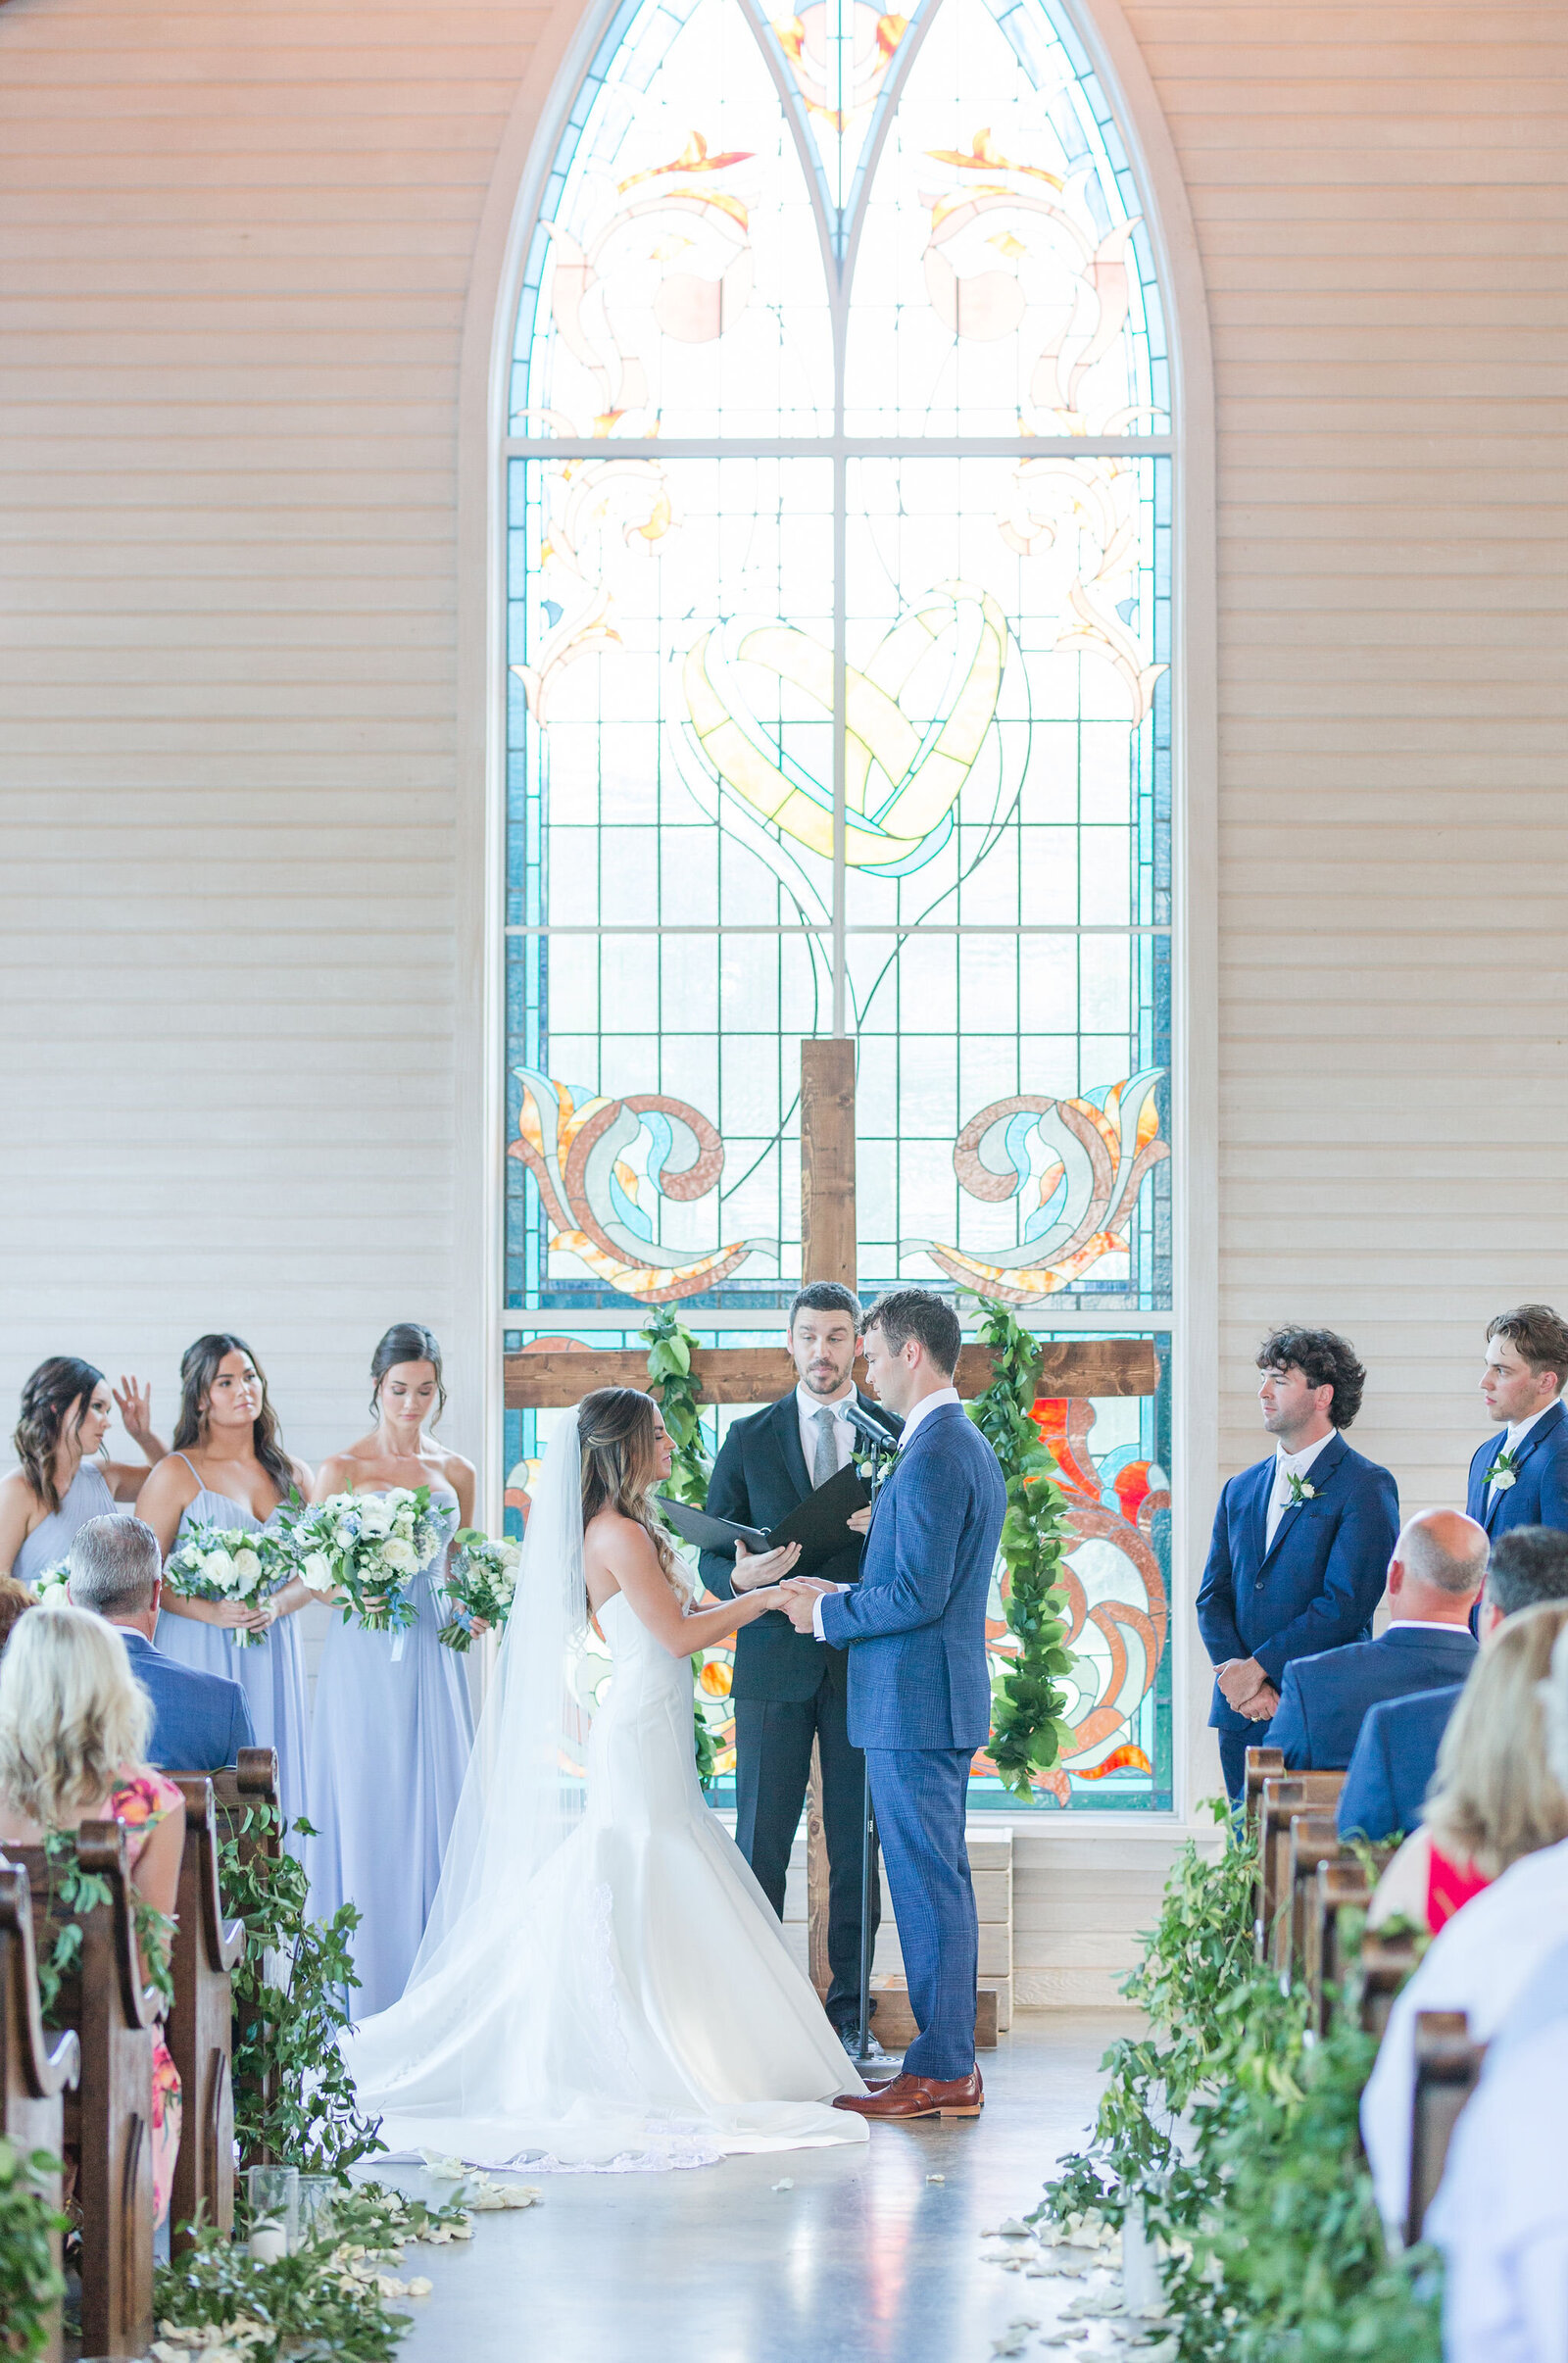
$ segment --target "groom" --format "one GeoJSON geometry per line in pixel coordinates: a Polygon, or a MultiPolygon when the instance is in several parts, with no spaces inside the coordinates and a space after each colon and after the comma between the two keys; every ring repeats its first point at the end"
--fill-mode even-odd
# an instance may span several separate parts
{"type": "Polygon", "coordinates": [[[979,1934],[964,1839],[970,1760],[989,1736],[991,1701],[984,1615],[1005,1506],[1005,1487],[996,1455],[964,1412],[953,1381],[960,1346],[959,1322],[950,1305],[925,1291],[905,1288],[885,1296],[866,1316],[865,1353],[870,1383],[881,1403],[904,1419],[901,1454],[875,1507],[856,1590],[790,1580],[783,1587],[795,1628],[849,1650],[849,1734],[864,1751],[918,2037],[905,2055],[903,2074],[867,2094],[841,2097],[837,2104],[873,2118],[978,2115],[984,2098],[973,2047],[979,1934]]]}

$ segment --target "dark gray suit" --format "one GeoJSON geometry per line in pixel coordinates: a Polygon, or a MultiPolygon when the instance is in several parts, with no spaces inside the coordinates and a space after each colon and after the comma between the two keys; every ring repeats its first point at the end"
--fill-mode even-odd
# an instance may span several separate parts
{"type": "MultiPolygon", "coordinates": [[[[735,1636],[732,1697],[736,1725],[737,1842],[774,1908],[782,1919],[790,1852],[806,1798],[813,1738],[821,1756],[824,1827],[830,1865],[828,1950],[831,1975],[826,2013],[839,2029],[858,2025],[862,1860],[864,1759],[847,1736],[847,1655],[795,1631],[783,1613],[770,1611],[735,1636]]],[[[787,1399],[730,1426],[715,1463],[706,1502],[710,1514],[769,1531],[812,1491],[801,1441],[798,1400],[793,1390],[787,1399]]],[[[703,1551],[700,1571],[709,1590],[719,1598],[732,1598],[733,1552],[703,1551]]],[[[858,1579],[862,1545],[849,1533],[845,1553],[815,1571],[822,1581],[849,1582],[858,1579]]],[[[859,1401],[886,1424],[898,1424],[863,1395],[859,1401]]],[[[873,1887],[873,1940],[881,1906],[873,1887]]]]}

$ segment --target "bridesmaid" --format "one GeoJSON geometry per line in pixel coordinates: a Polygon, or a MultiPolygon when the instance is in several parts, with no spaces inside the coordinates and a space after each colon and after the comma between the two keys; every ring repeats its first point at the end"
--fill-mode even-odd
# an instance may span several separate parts
{"type": "MultiPolygon", "coordinates": [[[[196,1524],[252,1533],[271,1524],[292,1492],[308,1499],[312,1472],[284,1451],[262,1370],[245,1342],[229,1333],[201,1336],[181,1358],[181,1402],[173,1448],[146,1480],[136,1513],[155,1531],[166,1559],[196,1524]]],[[[308,1724],[304,1658],[296,1613],[313,1596],[298,1578],[249,1604],[177,1598],[165,1589],[155,1646],[187,1666],[241,1682],[246,1692],[258,1744],[278,1753],[281,1811],[291,1824],[306,1810],[308,1724]],[[241,1628],[259,1637],[243,1648],[232,1637],[241,1628]]]]}
{"type": "Polygon", "coordinates": [[[117,1501],[134,1501],[147,1472],[133,1464],[98,1459],[117,1404],[125,1430],[152,1463],[162,1458],[167,1449],[150,1428],[150,1390],[124,1376],[113,1394],[103,1374],[87,1361],[62,1355],[42,1362],[25,1381],[13,1442],[21,1466],[0,1484],[0,1570],[26,1584],[66,1556],[74,1535],[89,1518],[112,1513],[117,1501]]]}
{"type": "Polygon", "coordinates": [[[438,1588],[457,1529],[471,1522],[476,1473],[469,1462],[438,1446],[423,1430],[444,1409],[440,1347],[429,1329],[411,1322],[390,1328],[375,1350],[370,1368],[374,1430],[321,1465],[315,1498],[429,1485],[431,1511],[443,1519],[446,1545],[415,1582],[418,1622],[402,1637],[372,1633],[335,1616],[318,1666],[313,1734],[314,1814],[319,1833],[310,1848],[312,1915],[328,1919],[343,1902],[357,1903],[364,1917],[352,1944],[361,1988],[351,1995],[356,2019],[382,2010],[401,1996],[434,1899],[444,1849],[458,1802],[473,1733],[464,1657],[439,1645],[443,1612],[438,1588]]]}

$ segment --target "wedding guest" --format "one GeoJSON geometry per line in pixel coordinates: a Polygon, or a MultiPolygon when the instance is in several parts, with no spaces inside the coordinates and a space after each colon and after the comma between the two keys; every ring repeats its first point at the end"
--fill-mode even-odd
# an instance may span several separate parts
{"type": "Polygon", "coordinates": [[[1351,1451],[1343,1438],[1360,1406],[1366,1374],[1348,1342],[1330,1331],[1291,1327],[1265,1338],[1256,1357],[1263,1427],[1276,1440],[1273,1453],[1224,1485],[1198,1602],[1199,1628],[1217,1673],[1209,1721],[1217,1730],[1226,1790],[1233,1807],[1242,1799],[1246,1748],[1267,1740],[1265,1728],[1279,1706],[1279,1686],[1290,1661],[1371,1637],[1371,1624],[1398,1529],[1397,1488],[1392,1473],[1351,1451]]]}
{"type": "MultiPolygon", "coordinates": [[[[848,1653],[796,1631],[783,1613],[769,1613],[736,1634],[731,1697],[736,1728],[737,1843],[781,1921],[790,1857],[806,1797],[814,1741],[820,1753],[823,1823],[829,1865],[827,1950],[831,1982],[824,2008],[847,2049],[859,2054],[859,1975],[865,1760],[848,1737],[848,1653]]],[[[858,1407],[894,1431],[902,1424],[858,1391],[852,1374],[860,1346],[860,1305],[853,1291],[836,1283],[803,1287],[792,1303],[785,1341],[799,1381],[782,1401],[730,1426],[714,1464],[706,1502],[711,1515],[767,1531],[850,1461],[855,1441],[845,1410],[858,1407]]],[[[726,1600],[776,1582],[791,1564],[785,1551],[752,1554],[741,1547],[701,1552],[700,1571],[710,1593],[726,1600]]],[[[845,1551],[817,1571],[824,1581],[855,1581],[858,1576],[865,1512],[856,1533],[845,1532],[845,1551]]],[[[879,1882],[873,1882],[872,1938],[879,1918],[879,1882]]],[[[862,2056],[882,2055],[872,2036],[862,2056]]]]}
{"type": "Polygon", "coordinates": [[[1414,1515],[1401,1530],[1386,1575],[1391,1623],[1380,1636],[1292,1662],[1286,1669],[1279,1707],[1269,1727],[1268,1744],[1282,1749],[1288,1770],[1348,1766],[1366,1713],[1378,1701],[1463,1683],[1478,1650],[1467,1621],[1486,1573],[1488,1551],[1486,1532],[1470,1518],[1450,1510],[1431,1510],[1414,1515]]]}
{"type": "Polygon", "coordinates": [[[1551,1306],[1528,1303],[1496,1316],[1488,1326],[1486,1361],[1480,1385],[1491,1421],[1504,1428],[1503,1440],[1489,1439],[1478,1448],[1470,1463],[1467,1509],[1494,1538],[1519,1525],[1568,1529],[1568,1417],[1561,1397],[1568,1372],[1568,1325],[1551,1306]]]}
{"type": "Polygon", "coordinates": [[[13,1441],[20,1466],[0,1484],[0,1569],[28,1584],[65,1557],[73,1535],[86,1519],[112,1511],[117,1501],[133,1501],[145,1478],[144,1467],[100,1457],[116,1405],[125,1430],[150,1463],[159,1460],[167,1450],[151,1428],[151,1391],[135,1378],[124,1378],[113,1392],[100,1370],[75,1356],[56,1356],[40,1364],[25,1381],[13,1441]]]}
{"type": "MultiPolygon", "coordinates": [[[[1378,1842],[1415,1829],[1437,1763],[1441,1743],[1463,1687],[1455,1685],[1372,1706],[1356,1742],[1337,1809],[1339,1834],[1378,1842]]],[[[1479,1628],[1483,1648],[1507,1618],[1530,1606],[1568,1600],[1568,1535],[1554,1528],[1515,1527],[1494,1542],[1480,1603],[1479,1628]]]]}
{"type": "MultiPolygon", "coordinates": [[[[181,1357],[181,1403],[172,1451],[147,1479],[135,1509],[155,1534],[166,1558],[199,1526],[245,1534],[274,1527],[289,1497],[308,1498],[312,1472],[285,1451],[262,1368],[245,1341],[228,1332],[201,1336],[181,1357]]],[[[215,1601],[180,1597],[165,1586],[155,1636],[158,1650],[177,1662],[243,1686],[258,1745],[275,1749],[278,1759],[281,1809],[290,1824],[307,1810],[308,1726],[306,1677],[297,1612],[313,1596],[296,1578],[266,1597],[215,1601]],[[253,1637],[244,1647],[236,1644],[241,1631],[253,1637]]]]}
{"type": "Polygon", "coordinates": [[[400,1322],[386,1332],[371,1356],[371,1431],[323,1463],[314,1489],[317,1501],[344,1493],[373,1496],[394,1488],[430,1487],[430,1507],[443,1523],[443,1546],[411,1585],[418,1621],[402,1635],[373,1632],[345,1616],[334,1616],[318,1667],[313,1735],[313,1819],[319,1833],[309,1848],[312,1912],[324,1919],[348,1901],[364,1915],[352,1943],[360,1987],[353,1999],[356,2019],[383,2010],[400,1998],[428,1918],[473,1736],[464,1658],[438,1640],[445,1616],[440,1589],[455,1533],[472,1522],[474,1467],[426,1433],[446,1404],[440,1346],[427,1327],[400,1322]]]}
{"type": "Polygon", "coordinates": [[[1487,2049],[1479,2087],[1462,2109],[1448,2150],[1445,2174],[1423,2231],[1445,2254],[1443,2351],[1447,2363],[1559,2363],[1568,2352],[1568,2181],[1562,2174],[1562,2127],[1568,2116],[1568,1945],[1566,1942],[1543,1960],[1487,2049]]]}
{"type": "Polygon", "coordinates": [[[1544,1727],[1538,1691],[1550,1669],[1553,1645],[1568,1619],[1568,1603],[1527,1609],[1509,1621],[1476,1666],[1447,1726],[1441,1748],[1436,1781],[1421,1815],[1422,1826],[1407,1839],[1383,1872],[1368,1916],[1374,1926],[1398,1916],[1437,1932],[1456,1910],[1520,1857],[1568,1837],[1568,1802],[1547,1767],[1544,1727]]]}
{"type": "Polygon", "coordinates": [[[0,1651],[2,1651],[22,1614],[36,1603],[33,1593],[12,1576],[0,1576],[0,1651]]]}
{"type": "Polygon", "coordinates": [[[162,1558],[156,1535],[136,1517],[90,1520],[74,1538],[69,1562],[70,1604],[99,1616],[122,1633],[133,1674],[153,1703],[154,1717],[148,1759],[163,1771],[201,1772],[234,1764],[239,1748],[256,1745],[246,1694],[237,1682],[193,1669],[163,1652],[154,1645],[162,1587],[162,1558]]]}
{"type": "MultiPolygon", "coordinates": [[[[101,1620],[73,1607],[39,1606],[20,1621],[0,1662],[0,1845],[41,1846],[52,1831],[74,1831],[83,1821],[117,1821],[128,1834],[132,1888],[144,1902],[173,1921],[184,1837],[184,1806],[177,1789],[145,1762],[152,1705],[132,1675],[123,1640],[101,1620]]],[[[152,2155],[157,2221],[167,2219],[180,2131],[180,2081],[161,2032],[154,2043],[152,2155]]]]}
{"type": "MultiPolygon", "coordinates": [[[[1362,2133],[1381,2211],[1391,2227],[1401,2223],[1407,2199],[1415,2016],[1425,2010],[1467,2012],[1471,2040],[1489,2043],[1547,1954],[1568,1939],[1568,1838],[1526,1853],[1458,1909],[1441,1930],[1397,1996],[1360,2107],[1362,2133]]],[[[1568,1780],[1568,1637],[1559,1631],[1541,1695],[1544,1715],[1546,1769],[1561,1791],[1568,1780]]],[[[1511,1640],[1511,1627],[1480,1659],[1478,1672],[1488,1669],[1496,1649],[1511,1640]]],[[[1561,1615],[1556,1609],[1531,1611],[1534,1616],[1561,1615]]]]}

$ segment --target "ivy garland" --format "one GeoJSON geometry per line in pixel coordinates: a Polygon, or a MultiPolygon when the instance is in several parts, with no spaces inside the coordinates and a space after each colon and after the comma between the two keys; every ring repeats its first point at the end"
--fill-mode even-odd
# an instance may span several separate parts
{"type": "MultiPolygon", "coordinates": [[[[83,1945],[81,1918],[112,1903],[112,1889],[106,1876],[82,1869],[77,1855],[75,1830],[45,1830],[42,1844],[48,1867],[48,1886],[43,1917],[48,1943],[37,1949],[37,1971],[41,2015],[44,2025],[52,2028],[62,1981],[79,1968],[83,1945]]],[[[157,1994],[166,2014],[173,2005],[172,1959],[173,1920],[132,1892],[132,1920],[147,1980],[157,1994]]]]}
{"type": "MultiPolygon", "coordinates": [[[[375,2122],[364,2117],[337,2037],[350,2020],[345,1997],[358,1983],[349,1943],[362,1917],[356,1905],[343,1904],[328,1923],[307,1917],[308,1882],[303,1864],[287,1850],[273,1856],[255,1841],[283,1826],[273,1807],[250,1807],[239,1830],[220,1846],[220,1878],[226,1910],[245,1921],[247,1945],[233,1977],[235,2132],[246,2161],[285,2158],[305,2171],[344,2176],[352,2163],[383,2147],[375,2122]]],[[[316,1835],[302,1816],[293,1826],[298,1838],[316,1835]]]]}
{"type": "MultiPolygon", "coordinates": [[[[705,1506],[710,1470],[702,1425],[697,1386],[691,1371],[691,1354],[698,1340],[668,1306],[659,1308],[639,1334],[648,1346],[648,1379],[675,1449],[673,1467],[663,1489],[671,1498],[700,1508],[705,1506]]],[[[716,1753],[701,1705],[693,1700],[694,1750],[700,1783],[706,1792],[716,1778],[716,1753]]],[[[701,1657],[692,1660],[694,1681],[701,1672],[701,1657]]]]}
{"type": "Polygon", "coordinates": [[[1006,1572],[1005,1619],[1019,1646],[1007,1668],[994,1677],[990,1751],[1003,1784],[1023,1801],[1032,1801],[1035,1773],[1056,1765],[1068,1735],[1067,1697],[1060,1680],[1074,1662],[1065,1645],[1067,1600],[1058,1583],[1068,1532],[1065,1498],[1054,1474],[1055,1464],[1033,1419],[1040,1349],[1007,1306],[982,1299],[980,1340],[997,1357],[993,1380],[967,1410],[997,1454],[1006,1485],[1006,1509],[1000,1547],[1006,1572]]]}
{"type": "Polygon", "coordinates": [[[25,2155],[0,2136],[0,2354],[24,2360],[44,2356],[49,2345],[49,2313],[65,2292],[65,2281],[51,2254],[51,2237],[70,2230],[70,2219],[55,2208],[41,2186],[60,2171],[60,2162],[41,2149],[25,2155]]]}

